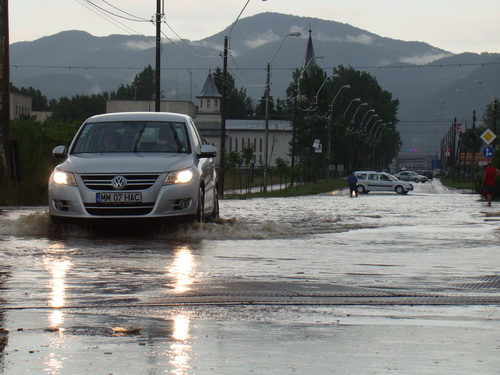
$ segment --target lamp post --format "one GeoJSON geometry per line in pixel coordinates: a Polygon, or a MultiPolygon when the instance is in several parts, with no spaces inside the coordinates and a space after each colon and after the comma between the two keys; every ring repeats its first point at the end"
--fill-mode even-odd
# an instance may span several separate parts
{"type": "Polygon", "coordinates": [[[361,122],[361,129],[359,133],[359,134],[363,135],[367,135],[368,129],[368,125],[373,117],[378,117],[378,114],[374,113],[376,114],[371,115],[367,121],[365,125],[364,126],[361,122]]]}
{"type": "Polygon", "coordinates": [[[300,95],[300,81],[304,74],[305,70],[314,59],[320,58],[324,58],[324,56],[312,56],[305,66],[304,66],[300,75],[297,79],[294,101],[294,119],[292,128],[292,132],[291,163],[292,174],[291,181],[291,186],[293,186],[294,182],[295,157],[296,147],[296,141],[295,143],[296,135],[296,125],[298,114],[298,98],[300,95]]]}
{"type": "MultiPolygon", "coordinates": [[[[224,46],[222,55],[223,59],[223,74],[222,89],[221,112],[221,125],[220,146],[221,150],[225,150],[226,138],[226,128],[227,106],[227,63],[229,51],[229,38],[232,30],[246,8],[248,4],[251,0],[247,0],[235,21],[234,21],[229,30],[228,33],[224,38],[224,46]]],[[[219,180],[219,186],[218,191],[220,196],[224,196],[224,181],[225,155],[221,153],[220,163],[219,180]]],[[[266,1],[268,0],[261,0],[266,1]]]]}
{"type": "Polygon", "coordinates": [[[156,36],[155,69],[155,112],[160,112],[161,88],[161,83],[160,85],[161,77],[161,72],[160,74],[161,68],[161,19],[163,15],[161,11],[161,0],[157,0],[156,19],[155,24],[156,22],[156,36]]]}
{"type": "MultiPolygon", "coordinates": [[[[497,109],[498,103],[497,99],[493,96],[487,84],[484,82],[480,80],[474,80],[475,83],[484,85],[492,101],[492,130],[495,135],[496,135],[496,131],[497,113],[497,109]]],[[[494,148],[495,146],[496,139],[492,142],[494,148]]]]}
{"type": "Polygon", "coordinates": [[[361,103],[358,107],[353,115],[352,119],[351,120],[351,125],[350,129],[353,129],[354,127],[354,123],[355,117],[357,113],[363,105],[364,106],[368,105],[368,103],[366,102],[363,103],[361,103]]]}
{"type": "Polygon", "coordinates": [[[351,101],[344,112],[343,116],[344,116],[345,119],[346,114],[353,102],[358,102],[362,99],[358,98],[354,98],[356,99],[352,99],[351,101]]]}
{"type": "Polygon", "coordinates": [[[336,99],[340,93],[343,89],[348,89],[352,86],[349,84],[340,87],[338,91],[334,97],[328,109],[330,113],[330,115],[328,118],[328,128],[327,151],[328,161],[331,162],[332,140],[332,127],[333,109],[333,105],[336,99]]]}
{"type": "Polygon", "coordinates": [[[269,132],[269,113],[270,91],[270,84],[271,70],[271,66],[277,54],[287,37],[291,36],[298,37],[302,36],[300,32],[293,32],[286,35],[282,40],[271,60],[267,63],[266,74],[266,82],[265,105],[265,162],[263,174],[263,189],[265,193],[267,190],[267,171],[269,164],[268,146],[269,132]]]}
{"type": "MultiPolygon", "coordinates": [[[[472,113],[472,148],[473,148],[472,153],[472,181],[474,181],[475,163],[476,150],[475,147],[475,130],[476,112],[469,97],[465,91],[457,89],[458,90],[454,90],[459,93],[464,94],[471,107],[472,113]]],[[[455,138],[456,136],[456,129],[454,129],[454,137],[453,141],[455,144],[456,140],[455,138]]],[[[464,170],[465,168],[465,160],[464,162],[464,170]]]]}

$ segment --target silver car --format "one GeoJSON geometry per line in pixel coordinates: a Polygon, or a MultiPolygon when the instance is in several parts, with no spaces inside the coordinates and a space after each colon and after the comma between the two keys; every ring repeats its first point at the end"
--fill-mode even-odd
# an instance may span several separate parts
{"type": "Polygon", "coordinates": [[[355,172],[357,179],[357,190],[359,194],[365,194],[371,191],[393,191],[399,194],[407,194],[408,192],[413,190],[413,185],[408,182],[400,180],[394,176],[386,172],[366,171],[359,171],[355,172]]]}
{"type": "Polygon", "coordinates": [[[428,181],[428,178],[415,172],[411,171],[402,171],[394,175],[396,177],[401,180],[408,181],[412,181],[416,183],[420,182],[424,183],[428,181]]]}
{"type": "Polygon", "coordinates": [[[100,222],[107,220],[115,222],[121,219],[131,219],[135,220],[152,219],[184,218],[201,221],[218,217],[219,209],[217,190],[217,175],[213,159],[217,153],[216,148],[203,142],[191,118],[187,115],[170,113],[131,112],[99,115],[88,118],[79,129],[68,149],[64,146],[54,148],[53,155],[65,160],[54,169],[49,181],[49,213],[54,223],[63,223],[75,221],[100,222]]]}

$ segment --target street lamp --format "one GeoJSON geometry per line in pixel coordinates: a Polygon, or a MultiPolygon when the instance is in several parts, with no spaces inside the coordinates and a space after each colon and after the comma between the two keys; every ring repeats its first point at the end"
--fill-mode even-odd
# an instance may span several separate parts
{"type": "MultiPolygon", "coordinates": [[[[455,92],[464,94],[471,107],[472,113],[472,133],[473,131],[472,146],[473,150],[472,151],[472,180],[474,180],[475,164],[475,157],[476,153],[475,144],[475,130],[476,112],[469,97],[465,91],[464,90],[456,89],[455,92]]],[[[456,138],[456,125],[453,131],[453,145],[455,148],[456,138]]],[[[464,162],[464,171],[465,169],[465,160],[464,162]]]]}
{"type": "Polygon", "coordinates": [[[333,105],[336,99],[340,93],[343,89],[348,89],[352,86],[349,84],[340,87],[338,91],[334,97],[328,109],[331,112],[329,117],[328,118],[328,135],[327,144],[328,160],[331,161],[332,140],[332,134],[331,134],[333,111],[333,105]]]}
{"type": "MultiPolygon", "coordinates": [[[[224,38],[223,61],[223,74],[222,89],[221,112],[221,125],[220,146],[221,150],[225,150],[226,136],[227,99],[227,63],[229,51],[229,38],[232,30],[246,8],[248,4],[251,0],[247,0],[244,6],[240,12],[238,16],[231,26],[228,33],[224,38]]],[[[224,193],[224,168],[225,166],[224,155],[221,154],[220,162],[219,181],[219,193],[222,197],[224,193]]]]}
{"type": "Polygon", "coordinates": [[[351,120],[351,124],[355,123],[354,122],[355,117],[357,113],[363,105],[364,106],[368,105],[368,103],[366,102],[363,103],[361,103],[358,107],[353,115],[352,119],[351,120]]]}
{"type": "MultiPolygon", "coordinates": [[[[496,136],[496,132],[497,112],[497,106],[498,102],[497,99],[495,99],[486,83],[480,80],[475,80],[474,82],[478,84],[483,84],[491,98],[492,102],[492,110],[493,114],[492,123],[493,123],[492,130],[495,134],[496,136]]],[[[495,139],[493,142],[493,146],[495,146],[495,139]]]]}
{"type": "Polygon", "coordinates": [[[268,191],[267,190],[267,170],[269,162],[268,157],[268,148],[269,118],[269,113],[270,91],[270,83],[271,69],[271,65],[280,49],[287,37],[291,36],[296,37],[300,37],[302,33],[298,32],[291,32],[284,37],[281,42],[271,60],[267,63],[266,76],[265,114],[265,160],[263,182],[264,192],[268,191]]]}
{"type": "Polygon", "coordinates": [[[368,128],[368,124],[369,124],[372,118],[377,117],[378,117],[378,114],[375,113],[369,118],[365,125],[364,126],[362,122],[361,124],[361,128],[359,134],[363,135],[367,135],[368,128]]]}
{"type": "Polygon", "coordinates": [[[358,98],[354,98],[356,99],[352,99],[351,101],[344,112],[344,115],[343,113],[344,119],[346,114],[353,102],[358,102],[362,99],[358,98]]]}

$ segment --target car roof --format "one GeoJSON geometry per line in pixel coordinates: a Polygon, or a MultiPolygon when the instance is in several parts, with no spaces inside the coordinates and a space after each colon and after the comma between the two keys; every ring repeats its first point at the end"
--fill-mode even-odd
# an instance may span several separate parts
{"type": "Polygon", "coordinates": [[[91,117],[86,120],[86,122],[98,122],[121,121],[180,121],[185,122],[189,120],[190,116],[184,114],[168,112],[115,112],[117,113],[112,113],[96,115],[91,117]]]}

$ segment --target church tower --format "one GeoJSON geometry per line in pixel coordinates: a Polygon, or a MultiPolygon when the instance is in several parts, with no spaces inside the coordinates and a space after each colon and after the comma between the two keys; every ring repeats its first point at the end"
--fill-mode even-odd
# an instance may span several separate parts
{"type": "Polygon", "coordinates": [[[309,36],[305,57],[304,62],[302,68],[304,70],[309,71],[312,67],[316,65],[316,62],[314,49],[312,39],[312,34],[311,25],[309,28],[309,36]]]}
{"type": "Polygon", "coordinates": [[[218,90],[211,72],[209,72],[202,90],[202,92],[195,97],[199,100],[199,104],[195,119],[196,125],[202,136],[220,136],[221,124],[222,117],[221,110],[221,104],[222,96],[218,90]]]}

